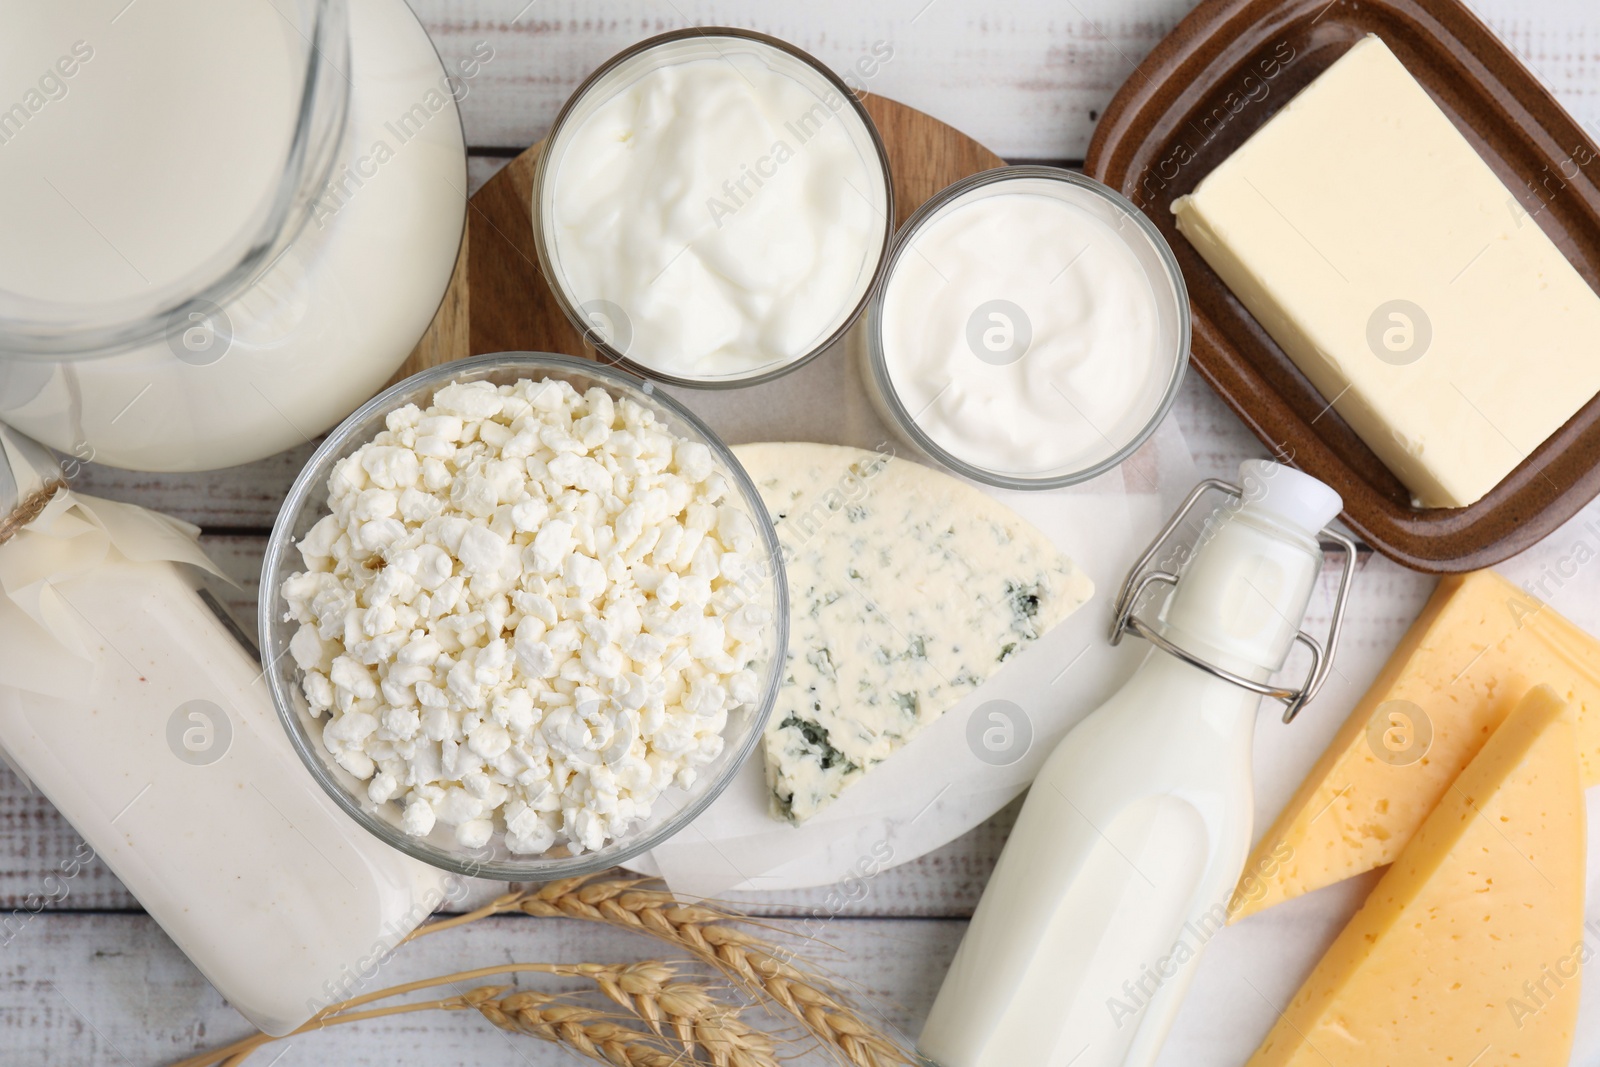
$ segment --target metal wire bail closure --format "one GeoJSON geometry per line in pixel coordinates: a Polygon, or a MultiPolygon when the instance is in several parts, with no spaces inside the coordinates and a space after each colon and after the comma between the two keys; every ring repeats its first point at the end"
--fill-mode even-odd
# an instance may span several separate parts
{"type": "Polygon", "coordinates": [[[1214,676],[1252,692],[1284,702],[1283,723],[1292,722],[1302,707],[1317,695],[1331,672],[1333,656],[1336,652],[1357,561],[1357,548],[1351,539],[1328,526],[1317,535],[1344,551],[1344,564],[1328,631],[1322,642],[1302,630],[1297,632],[1294,640],[1309,649],[1313,660],[1305,681],[1297,690],[1258,682],[1211,663],[1178,646],[1133,613],[1140,598],[1152,584],[1177,585],[1180,575],[1162,570],[1147,570],[1159,552],[1208,491],[1218,491],[1243,504],[1244,496],[1241,487],[1213,477],[1199,483],[1130,570],[1118,594],[1109,640],[1114,647],[1130,631],[1171,655],[1214,676]]]}

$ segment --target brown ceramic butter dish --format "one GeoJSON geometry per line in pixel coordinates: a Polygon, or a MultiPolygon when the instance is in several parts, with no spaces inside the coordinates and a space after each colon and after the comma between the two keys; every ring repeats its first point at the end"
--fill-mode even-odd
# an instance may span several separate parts
{"type": "Polygon", "coordinates": [[[1413,508],[1410,493],[1337,414],[1188,241],[1178,234],[1171,207],[1367,33],[1380,37],[1456,126],[1592,289],[1600,284],[1600,150],[1488,28],[1456,0],[1207,0],[1192,12],[1140,65],[1112,102],[1096,130],[1084,169],[1132,199],[1157,223],[1173,247],[1189,284],[1194,317],[1193,364],[1255,433],[1281,456],[1340,491],[1348,525],[1377,550],[1410,568],[1439,574],[1482,568],[1514,555],[1544,538],[1600,492],[1600,398],[1592,399],[1481,500],[1465,508],[1413,508]]]}

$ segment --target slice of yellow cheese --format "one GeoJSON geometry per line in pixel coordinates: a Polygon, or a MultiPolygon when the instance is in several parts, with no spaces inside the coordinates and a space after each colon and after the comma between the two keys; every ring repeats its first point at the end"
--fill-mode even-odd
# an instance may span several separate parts
{"type": "Polygon", "coordinates": [[[1549,684],[1575,708],[1581,769],[1586,786],[1600,783],[1600,642],[1490,570],[1444,578],[1378,677],[1255,850],[1231,904],[1234,921],[1288,899],[1393,862],[1458,775],[1503,720],[1516,700],[1535,684],[1549,684]]]}
{"type": "Polygon", "coordinates": [[[1508,1067],[1557,1067],[1568,1064],[1578,1010],[1584,895],[1584,805],[1575,752],[1573,710],[1548,686],[1530,691],[1462,773],[1299,990],[1246,1067],[1508,1067]]]}

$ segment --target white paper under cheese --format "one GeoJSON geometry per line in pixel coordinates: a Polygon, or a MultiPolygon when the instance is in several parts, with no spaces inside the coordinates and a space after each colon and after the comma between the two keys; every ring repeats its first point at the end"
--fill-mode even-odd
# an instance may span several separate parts
{"type": "Polygon", "coordinates": [[[1090,597],[1093,583],[1045,535],[984,493],[954,478],[888,454],[830,445],[783,443],[739,446],[734,451],[757,485],[782,541],[791,604],[787,669],[765,737],[767,774],[775,816],[801,823],[839,796],[848,785],[910,741],[918,732],[1090,597]]]}

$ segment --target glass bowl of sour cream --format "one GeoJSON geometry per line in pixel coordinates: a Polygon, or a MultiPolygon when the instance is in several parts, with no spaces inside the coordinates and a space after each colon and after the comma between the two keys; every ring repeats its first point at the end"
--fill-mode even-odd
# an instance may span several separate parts
{"type": "Polygon", "coordinates": [[[1142,444],[1171,409],[1187,365],[1191,328],[1186,285],[1170,248],[1150,220],[1116,191],[1079,174],[1050,167],[1014,166],[985,171],[954,183],[925,203],[901,228],[867,315],[867,343],[862,350],[862,377],[880,415],[912,448],[956,473],[987,484],[1013,489],[1053,489],[1086,481],[1118,465],[1142,444]]]}
{"type": "Polygon", "coordinates": [[[733,28],[694,28],[653,37],[622,52],[596,70],[564,105],[540,153],[531,214],[540,267],[562,308],[603,359],[680,386],[719,387],[755,384],[796,368],[842,337],[863,311],[889,250],[895,212],[885,147],[864,107],[843,80],[807,53],[772,37],[733,28]]]}
{"type": "Polygon", "coordinates": [[[787,598],[779,545],[756,488],[729,449],[693,414],[645,380],[591,361],[542,353],[502,353],[450,362],[419,373],[376,396],[330,433],[293,484],[266,546],[258,615],[265,680],[293,746],[311,774],[339,807],[375,836],[414,858],[456,873],[512,881],[544,881],[606,869],[647,851],[685,827],[726,788],[759,742],[782,675],[788,628],[787,598]]]}

